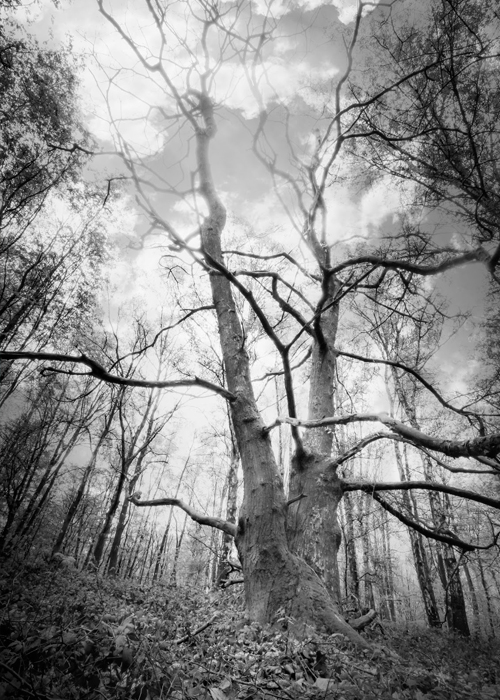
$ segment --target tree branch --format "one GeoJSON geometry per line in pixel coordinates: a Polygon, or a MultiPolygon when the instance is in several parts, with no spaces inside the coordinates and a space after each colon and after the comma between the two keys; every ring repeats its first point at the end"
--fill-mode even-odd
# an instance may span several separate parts
{"type": "Polygon", "coordinates": [[[404,371],[410,374],[426,388],[439,402],[442,406],[462,415],[476,417],[475,413],[454,406],[445,400],[433,386],[425,379],[421,375],[418,371],[400,362],[388,360],[380,358],[370,358],[345,351],[340,350],[336,348],[334,352],[337,356],[342,356],[357,360],[366,363],[387,365],[404,371]]]}
{"type": "Polygon", "coordinates": [[[500,500],[490,498],[472,491],[427,481],[413,481],[377,483],[361,482],[343,482],[342,487],[344,491],[363,491],[371,495],[377,491],[397,491],[418,489],[442,492],[458,497],[478,502],[493,508],[500,510],[500,500]]]}
{"type": "Polygon", "coordinates": [[[346,268],[364,264],[370,264],[376,267],[405,270],[412,273],[424,276],[432,276],[464,264],[477,262],[489,264],[491,257],[484,248],[481,246],[474,250],[465,252],[448,258],[434,265],[422,265],[402,260],[395,259],[391,260],[382,258],[375,255],[369,255],[361,256],[347,260],[328,271],[331,274],[336,274],[346,268]]]}
{"type": "Polygon", "coordinates": [[[208,516],[195,511],[191,506],[176,498],[166,498],[143,501],[139,500],[136,496],[132,495],[128,499],[130,502],[139,507],[152,506],[175,506],[180,508],[186,512],[192,520],[202,525],[206,525],[220,530],[233,537],[236,537],[236,525],[215,516],[208,516]]]}
{"type": "Polygon", "coordinates": [[[121,377],[110,373],[99,363],[83,354],[77,356],[55,353],[47,353],[24,351],[17,352],[5,351],[0,351],[0,360],[8,360],[15,361],[21,359],[66,362],[88,366],[89,372],[82,373],[50,367],[45,367],[40,370],[44,373],[52,372],[73,375],[79,375],[92,376],[107,383],[134,387],[157,388],[174,388],[186,386],[201,387],[218,394],[230,401],[235,399],[234,395],[223,387],[195,376],[191,379],[181,379],[162,381],[152,381],[121,377]]]}
{"type": "Polygon", "coordinates": [[[464,551],[473,551],[476,549],[488,549],[496,544],[500,533],[495,536],[493,542],[488,545],[475,545],[461,540],[457,537],[445,534],[428,528],[406,516],[383,499],[377,493],[371,493],[372,497],[388,512],[407,526],[410,527],[425,536],[452,546],[458,547],[464,551]]]}
{"type": "Polygon", "coordinates": [[[360,422],[379,422],[405,438],[417,447],[422,446],[441,453],[453,458],[464,457],[495,457],[500,451],[500,433],[463,440],[451,440],[433,437],[407,425],[385,413],[374,414],[346,414],[335,417],[328,417],[318,420],[303,420],[287,417],[277,417],[274,423],[265,428],[266,433],[283,422],[294,426],[308,428],[328,427],[334,425],[342,425],[360,422]]]}

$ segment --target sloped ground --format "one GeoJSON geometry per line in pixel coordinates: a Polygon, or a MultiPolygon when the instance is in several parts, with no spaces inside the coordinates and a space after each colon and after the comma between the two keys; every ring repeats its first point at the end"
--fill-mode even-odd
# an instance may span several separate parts
{"type": "Polygon", "coordinates": [[[133,583],[104,579],[90,573],[67,570],[45,565],[17,565],[6,563],[0,576],[0,698],[39,698],[45,700],[102,699],[147,700],[159,698],[211,700],[292,700],[300,698],[349,700],[378,698],[397,700],[445,700],[449,698],[500,699],[500,650],[498,644],[459,639],[439,632],[421,631],[417,634],[385,628],[385,635],[376,629],[367,633],[374,645],[373,653],[354,648],[340,635],[310,638],[299,642],[290,638],[285,617],[273,628],[247,623],[238,587],[207,595],[191,589],[175,589],[164,586],[145,588],[133,583]]]}

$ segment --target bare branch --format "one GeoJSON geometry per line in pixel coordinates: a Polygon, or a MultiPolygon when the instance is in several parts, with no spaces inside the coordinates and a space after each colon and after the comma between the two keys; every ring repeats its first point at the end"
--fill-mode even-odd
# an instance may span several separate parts
{"type": "Polygon", "coordinates": [[[81,373],[68,370],[63,370],[53,367],[45,367],[40,370],[44,373],[59,373],[71,375],[79,375],[92,376],[107,383],[134,387],[157,388],[174,388],[186,386],[200,387],[218,394],[230,401],[235,399],[234,395],[223,387],[196,376],[190,379],[180,379],[161,381],[142,380],[122,377],[110,374],[101,364],[83,354],[77,356],[55,353],[47,353],[23,351],[18,352],[0,351],[0,360],[9,360],[14,361],[23,359],[32,360],[67,362],[74,364],[84,365],[90,368],[90,372],[81,373]]]}
{"type": "Polygon", "coordinates": [[[344,269],[355,266],[365,264],[370,264],[375,267],[381,267],[390,269],[403,270],[423,276],[431,276],[468,263],[478,263],[489,264],[491,257],[483,247],[480,246],[474,250],[464,252],[445,259],[441,262],[434,265],[424,265],[408,262],[407,260],[387,259],[374,255],[367,255],[349,259],[329,270],[330,274],[336,274],[344,269]]]}
{"type": "Polygon", "coordinates": [[[454,406],[444,399],[434,387],[416,370],[400,362],[388,360],[380,358],[370,358],[338,349],[335,349],[335,353],[338,355],[361,361],[366,363],[387,365],[404,371],[410,374],[426,388],[439,402],[442,406],[459,414],[469,416],[476,416],[475,412],[471,412],[454,406]]]}
{"type": "Polygon", "coordinates": [[[490,498],[477,493],[476,492],[427,481],[415,481],[395,482],[379,483],[359,482],[354,481],[343,483],[342,487],[344,491],[364,491],[365,493],[372,494],[378,491],[398,491],[418,489],[440,492],[481,503],[490,507],[500,510],[500,500],[490,498]]]}
{"type": "Polygon", "coordinates": [[[477,545],[463,541],[457,537],[439,532],[426,527],[420,523],[406,516],[383,499],[376,493],[371,493],[372,497],[388,512],[398,519],[404,524],[421,533],[422,535],[449,545],[458,547],[464,551],[473,551],[477,549],[488,549],[496,545],[499,537],[500,533],[495,536],[493,541],[488,545],[477,545]]]}
{"type": "Polygon", "coordinates": [[[154,506],[175,506],[180,508],[186,512],[192,520],[202,525],[206,525],[220,530],[233,537],[236,537],[236,525],[215,516],[208,516],[195,511],[191,506],[176,498],[166,498],[143,501],[139,500],[136,496],[131,496],[127,499],[135,505],[139,507],[154,506]]]}
{"type": "Polygon", "coordinates": [[[374,414],[346,414],[335,417],[328,417],[318,420],[303,420],[287,417],[278,417],[274,423],[265,428],[266,433],[283,422],[294,426],[308,428],[328,427],[334,425],[343,425],[362,422],[379,422],[405,438],[417,447],[422,446],[441,453],[453,458],[464,457],[495,457],[500,451],[500,433],[463,440],[450,440],[431,436],[407,425],[385,413],[374,414]]]}

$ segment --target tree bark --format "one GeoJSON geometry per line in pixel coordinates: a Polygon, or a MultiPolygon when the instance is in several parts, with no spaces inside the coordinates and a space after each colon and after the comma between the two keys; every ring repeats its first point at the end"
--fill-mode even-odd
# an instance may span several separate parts
{"type": "MultiPolygon", "coordinates": [[[[294,498],[303,494],[307,496],[294,503],[289,509],[287,525],[291,550],[305,560],[321,578],[336,604],[340,602],[341,596],[338,562],[338,553],[341,542],[341,532],[338,521],[337,510],[343,495],[336,468],[331,466],[331,459],[333,439],[331,430],[324,428],[315,428],[308,431],[304,443],[304,449],[299,445],[292,460],[290,480],[290,497],[294,498]]],[[[338,326],[338,306],[334,302],[338,287],[334,277],[325,278],[322,305],[330,307],[320,315],[312,348],[308,419],[313,420],[334,415],[335,356],[333,352],[338,326]]]]}

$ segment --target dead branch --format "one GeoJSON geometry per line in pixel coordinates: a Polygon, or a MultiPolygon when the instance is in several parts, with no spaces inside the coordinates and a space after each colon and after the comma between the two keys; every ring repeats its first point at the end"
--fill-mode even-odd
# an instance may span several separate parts
{"type": "Polygon", "coordinates": [[[398,491],[420,489],[447,493],[454,496],[481,503],[490,507],[500,510],[500,500],[490,498],[472,491],[449,486],[428,481],[410,481],[378,483],[376,482],[359,482],[354,481],[343,483],[343,491],[363,491],[371,495],[375,492],[380,491],[398,491]]]}
{"type": "Polygon", "coordinates": [[[295,427],[314,428],[361,422],[380,422],[415,445],[425,447],[453,458],[464,457],[495,457],[500,451],[500,433],[463,440],[452,440],[434,437],[407,425],[385,413],[367,413],[365,414],[345,414],[335,417],[328,417],[318,420],[304,420],[288,417],[278,417],[275,422],[263,429],[267,432],[283,423],[287,423],[295,427]]]}
{"type": "Polygon", "coordinates": [[[133,387],[157,388],[198,387],[207,389],[222,396],[232,402],[236,397],[225,388],[203,379],[195,376],[190,379],[179,379],[163,381],[143,380],[122,377],[111,374],[99,363],[83,354],[76,356],[57,353],[47,353],[23,351],[18,352],[8,351],[0,351],[0,360],[9,360],[13,361],[25,359],[30,360],[53,361],[84,365],[88,367],[91,371],[83,373],[51,367],[45,367],[41,368],[41,373],[55,373],[82,376],[92,376],[107,383],[133,387]]]}
{"type": "Polygon", "coordinates": [[[138,507],[155,506],[175,506],[180,508],[186,512],[194,521],[202,525],[206,525],[220,530],[234,537],[236,536],[236,525],[215,516],[208,516],[195,511],[191,506],[176,498],[166,498],[143,501],[139,500],[134,494],[127,499],[138,507]]]}

